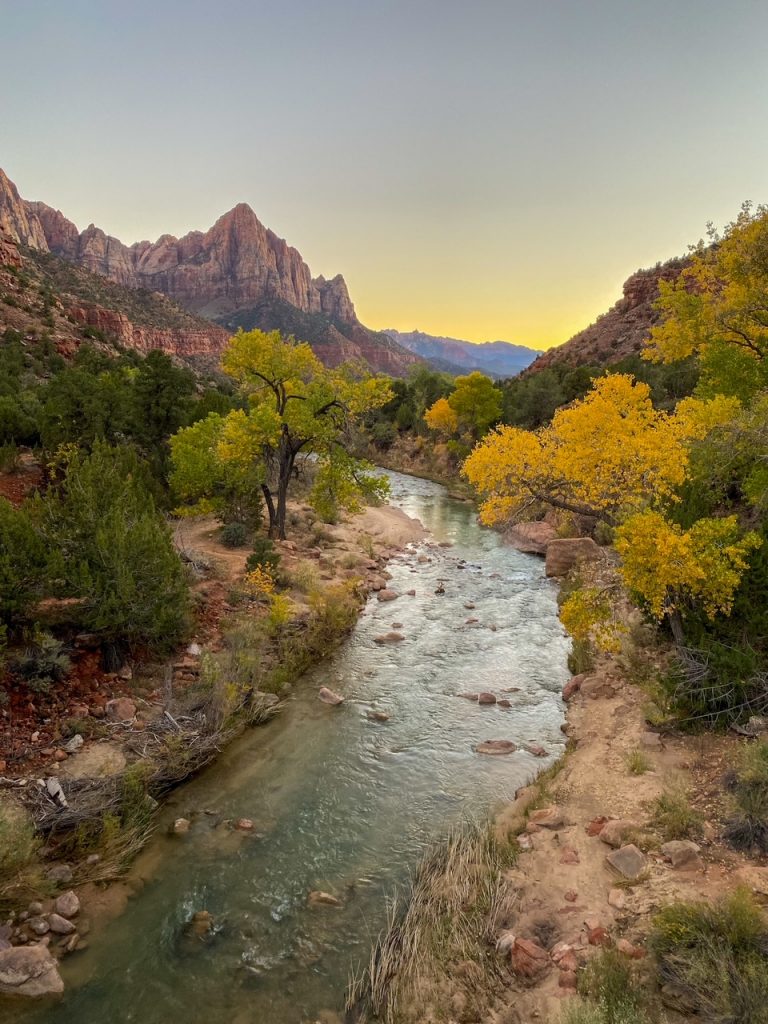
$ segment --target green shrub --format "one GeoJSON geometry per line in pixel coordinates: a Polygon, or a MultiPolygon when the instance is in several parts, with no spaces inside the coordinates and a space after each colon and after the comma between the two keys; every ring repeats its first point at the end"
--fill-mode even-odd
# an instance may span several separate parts
{"type": "Polygon", "coordinates": [[[704,1021],[732,1024],[767,1024],[768,1016],[768,922],[747,889],[740,889],[717,903],[676,903],[664,908],[655,918],[649,944],[658,957],[659,981],[678,985],[704,1021]]]}
{"type": "Polygon", "coordinates": [[[572,649],[568,656],[567,662],[568,668],[572,675],[576,675],[590,672],[594,668],[595,662],[595,656],[589,639],[574,639],[572,642],[572,649]]]}
{"type": "Polygon", "coordinates": [[[132,450],[97,442],[91,455],[76,454],[70,460],[62,481],[43,499],[38,499],[38,508],[53,550],[50,572],[62,596],[76,596],[84,599],[82,622],[86,628],[100,634],[104,642],[118,646],[139,644],[168,649],[180,639],[187,625],[188,589],[182,564],[174,548],[170,530],[156,510],[148,485],[148,475],[132,450]]]}
{"type": "Polygon", "coordinates": [[[223,526],[220,532],[220,538],[221,542],[225,547],[232,548],[239,548],[244,547],[248,539],[248,531],[246,525],[240,522],[230,522],[223,526]]]}
{"type": "MultiPolygon", "coordinates": [[[[614,950],[606,949],[595,955],[579,977],[579,992],[585,998],[585,1003],[569,1005],[561,1018],[562,1024],[653,1024],[644,1007],[645,995],[638,985],[631,968],[625,959],[614,950]]],[[[658,1018],[654,1018],[655,1024],[660,1024],[658,1018]]]]}
{"type": "Polygon", "coordinates": [[[280,562],[280,555],[271,539],[263,535],[258,535],[254,538],[253,545],[253,553],[247,558],[246,567],[249,571],[255,569],[258,565],[270,568],[276,575],[280,562]]]}
{"type": "Polygon", "coordinates": [[[733,847],[748,853],[768,854],[768,742],[763,741],[746,747],[742,750],[736,772],[729,780],[729,787],[733,793],[736,809],[732,817],[726,822],[724,837],[733,847]]]}
{"type": "Polygon", "coordinates": [[[22,622],[26,617],[32,604],[41,596],[46,572],[47,555],[45,543],[30,514],[28,507],[15,508],[5,498],[0,498],[0,623],[12,628],[22,622]]]}
{"type": "Polygon", "coordinates": [[[30,690],[41,693],[47,692],[53,684],[64,680],[72,666],[64,644],[48,632],[36,631],[31,641],[22,650],[9,657],[7,663],[13,675],[21,679],[30,690]]]}
{"type": "Polygon", "coordinates": [[[684,839],[692,839],[700,835],[702,831],[702,816],[692,808],[687,793],[681,787],[669,787],[654,802],[652,806],[652,824],[661,834],[665,841],[684,839]]]}
{"type": "Polygon", "coordinates": [[[15,441],[13,440],[0,444],[0,472],[7,473],[17,472],[19,467],[20,453],[15,441]]]}

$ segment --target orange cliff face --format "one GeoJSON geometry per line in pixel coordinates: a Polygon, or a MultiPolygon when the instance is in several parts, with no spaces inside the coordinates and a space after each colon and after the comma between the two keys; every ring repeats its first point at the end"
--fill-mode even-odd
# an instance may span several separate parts
{"type": "Polygon", "coordinates": [[[194,314],[200,315],[231,330],[238,326],[282,330],[310,343],[325,362],[332,366],[348,358],[363,358],[372,368],[397,375],[422,360],[382,333],[373,331],[359,322],[343,276],[314,278],[299,252],[260,223],[250,206],[241,203],[218,219],[207,232],[193,231],[179,239],[165,234],[155,242],[139,242],[129,246],[92,225],[81,232],[62,214],[41,202],[24,202],[13,183],[0,170],[0,226],[10,238],[26,246],[48,252],[126,287],[160,292],[194,314]]]}

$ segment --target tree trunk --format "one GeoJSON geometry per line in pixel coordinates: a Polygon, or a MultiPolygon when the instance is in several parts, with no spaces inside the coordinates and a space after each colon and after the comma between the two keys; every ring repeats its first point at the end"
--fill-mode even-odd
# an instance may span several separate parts
{"type": "Polygon", "coordinates": [[[272,494],[267,484],[262,484],[262,488],[268,512],[269,521],[268,536],[274,539],[276,527],[276,512],[272,494]]]}
{"type": "Polygon", "coordinates": [[[669,622],[672,635],[675,642],[678,646],[682,646],[686,643],[681,615],[677,609],[673,609],[667,612],[669,622]]]}
{"type": "Polygon", "coordinates": [[[287,498],[288,490],[293,471],[295,459],[295,451],[285,430],[280,442],[278,460],[278,473],[277,500],[275,514],[275,528],[278,538],[282,540],[286,539],[285,527],[287,498]]]}

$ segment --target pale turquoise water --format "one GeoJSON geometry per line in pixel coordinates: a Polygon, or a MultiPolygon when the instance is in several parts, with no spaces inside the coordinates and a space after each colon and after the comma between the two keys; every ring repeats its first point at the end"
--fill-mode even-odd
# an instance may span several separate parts
{"type": "Polygon", "coordinates": [[[193,816],[192,830],[184,838],[158,835],[136,869],[148,875],[147,884],[90,949],[63,962],[67,993],[58,1005],[12,1015],[20,1021],[108,1024],[185,1022],[189,1024],[294,1024],[341,1007],[350,965],[365,959],[386,917],[386,897],[404,883],[426,845],[463,819],[483,817],[543,765],[522,750],[506,757],[481,757],[472,745],[488,737],[542,743],[554,758],[562,752],[562,687],[567,678],[568,641],[557,619],[554,586],[544,578],[542,561],[505,547],[496,534],[478,527],[472,507],[450,499],[440,485],[392,473],[393,502],[424,523],[435,542],[450,541],[452,548],[422,547],[391,562],[392,590],[418,592],[387,604],[371,599],[353,634],[330,660],[300,681],[283,715],[234,744],[210,770],[177,793],[161,824],[179,815],[193,816]],[[181,933],[191,913],[204,908],[213,914],[219,930],[209,943],[187,943],[181,933]],[[510,689],[511,708],[479,707],[455,696],[462,691],[510,689]],[[311,889],[326,889],[343,899],[342,910],[308,910],[305,897],[311,889]],[[262,838],[234,835],[214,823],[228,817],[252,817],[262,838]],[[372,637],[390,629],[393,621],[401,622],[406,641],[396,646],[378,647],[372,637]],[[330,709],[315,698],[319,686],[328,685],[346,696],[345,705],[330,709]],[[368,721],[365,712],[374,707],[391,715],[385,724],[368,721]],[[416,554],[426,552],[434,561],[419,565],[416,554]],[[442,578],[446,594],[433,593],[442,578]]]}

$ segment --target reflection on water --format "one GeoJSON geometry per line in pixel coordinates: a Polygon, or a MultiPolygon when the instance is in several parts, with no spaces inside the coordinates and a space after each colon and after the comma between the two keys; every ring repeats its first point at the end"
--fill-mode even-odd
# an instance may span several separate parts
{"type": "Polygon", "coordinates": [[[189,816],[193,827],[185,837],[158,835],[135,869],[149,881],[90,950],[63,962],[67,994],[58,1006],[24,1013],[24,1021],[99,1024],[198,1022],[217,1024],[294,1024],[340,1007],[350,966],[367,958],[372,941],[384,924],[386,897],[406,881],[426,844],[464,818],[484,816],[542,766],[525,751],[498,758],[475,755],[472,745],[490,737],[541,743],[555,757],[562,751],[560,690],[566,678],[567,641],[557,619],[554,588],[544,577],[542,561],[504,547],[496,534],[478,528],[471,507],[448,498],[442,486],[392,473],[393,502],[422,521],[432,535],[430,542],[393,560],[390,587],[402,595],[392,603],[369,602],[352,636],[334,657],[301,680],[284,715],[236,742],[208,772],[178,793],[164,817],[189,816]],[[506,691],[511,708],[479,707],[456,696],[464,690],[506,691]],[[216,926],[202,941],[184,928],[195,911],[211,912],[216,926]],[[308,909],[306,893],[319,888],[340,897],[342,908],[308,909]],[[314,694],[326,684],[347,697],[338,709],[320,703],[314,694]],[[254,834],[233,833],[220,823],[232,817],[253,818],[254,834]],[[382,648],[372,638],[391,629],[395,620],[406,641],[382,648]],[[371,721],[365,714],[374,709],[390,715],[388,722],[371,721]],[[434,594],[441,579],[446,593],[434,594]]]}

